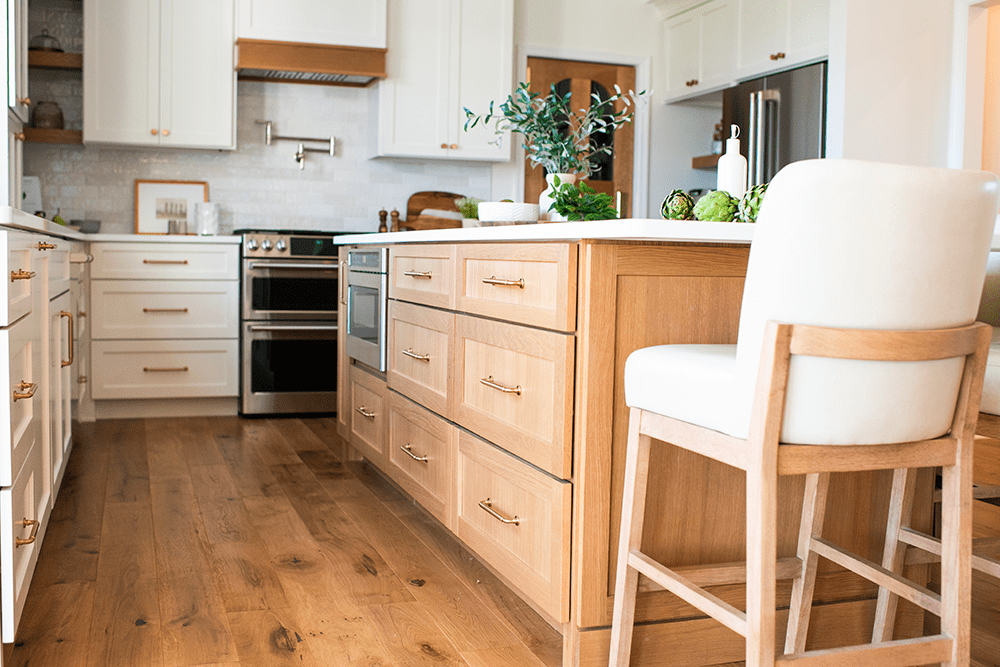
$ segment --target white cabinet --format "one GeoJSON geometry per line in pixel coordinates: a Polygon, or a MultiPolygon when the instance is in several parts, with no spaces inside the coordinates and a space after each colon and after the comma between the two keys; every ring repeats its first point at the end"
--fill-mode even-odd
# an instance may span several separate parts
{"type": "Polygon", "coordinates": [[[739,24],[738,73],[740,78],[744,79],[823,58],[828,54],[829,28],[829,0],[740,0],[739,24]]]}
{"type": "Polygon", "coordinates": [[[372,92],[378,104],[377,131],[373,132],[372,156],[419,157],[463,160],[508,161],[511,155],[509,135],[504,135],[499,143],[492,129],[479,126],[469,133],[462,130],[465,122],[464,106],[478,113],[485,113],[492,101],[498,106],[511,94],[513,83],[513,0],[400,0],[393,3],[388,26],[387,78],[372,92]]]}
{"type": "Polygon", "coordinates": [[[74,322],[70,291],[66,291],[49,300],[48,314],[48,422],[53,498],[54,503],[61,483],[72,442],[72,374],[75,369],[72,331],[74,322]]]}
{"type": "Polygon", "coordinates": [[[28,10],[28,0],[7,0],[6,28],[7,32],[7,88],[8,106],[21,123],[28,123],[30,101],[28,93],[27,55],[28,37],[27,32],[28,10]]]}
{"type": "Polygon", "coordinates": [[[728,87],[734,81],[736,72],[736,0],[715,0],[688,11],[667,22],[666,27],[667,71],[667,101],[674,101],[728,87]]]}
{"type": "Polygon", "coordinates": [[[362,47],[386,48],[386,30],[387,0],[366,0],[362,2],[355,0],[238,0],[238,36],[243,39],[252,39],[362,47]]]}
{"type": "Polygon", "coordinates": [[[84,5],[84,142],[235,149],[234,0],[88,0],[84,5]]]}

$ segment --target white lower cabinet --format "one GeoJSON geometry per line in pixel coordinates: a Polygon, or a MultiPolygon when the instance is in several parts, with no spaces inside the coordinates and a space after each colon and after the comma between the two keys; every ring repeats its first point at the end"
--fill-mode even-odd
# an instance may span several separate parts
{"type": "Polygon", "coordinates": [[[74,318],[70,292],[67,291],[50,300],[48,312],[48,426],[53,495],[53,502],[59,489],[72,444],[72,372],[74,368],[73,324],[74,318]]]}
{"type": "Polygon", "coordinates": [[[93,393],[95,400],[209,397],[235,396],[238,391],[238,340],[166,340],[144,341],[108,341],[98,340],[93,342],[91,363],[94,377],[93,393]]]}

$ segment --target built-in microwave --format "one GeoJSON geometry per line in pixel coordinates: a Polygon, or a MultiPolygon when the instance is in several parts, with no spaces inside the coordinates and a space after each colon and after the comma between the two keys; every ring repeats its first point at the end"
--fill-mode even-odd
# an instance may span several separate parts
{"type": "Polygon", "coordinates": [[[347,356],[381,372],[385,372],[387,367],[386,338],[387,334],[388,268],[388,248],[349,249],[347,256],[346,340],[345,345],[347,356]]]}

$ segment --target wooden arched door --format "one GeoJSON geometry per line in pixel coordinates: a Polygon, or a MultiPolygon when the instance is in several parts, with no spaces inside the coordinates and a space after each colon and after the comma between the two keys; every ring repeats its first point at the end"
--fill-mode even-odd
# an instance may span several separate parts
{"type": "MultiPolygon", "coordinates": [[[[624,93],[635,88],[635,67],[587,62],[529,57],[527,61],[527,78],[531,91],[546,95],[555,84],[559,93],[572,92],[571,108],[578,110],[583,107],[583,100],[591,101],[591,93],[595,92],[604,97],[614,94],[616,84],[624,93]]],[[[613,156],[601,161],[600,169],[594,172],[585,182],[599,192],[607,193],[616,201],[617,193],[621,193],[622,217],[633,217],[633,210],[631,193],[633,174],[633,151],[634,135],[633,124],[629,123],[609,136],[593,137],[591,141],[610,142],[613,148],[613,156]]],[[[545,169],[525,163],[524,198],[525,202],[537,202],[540,194],[545,188],[545,169]]]]}

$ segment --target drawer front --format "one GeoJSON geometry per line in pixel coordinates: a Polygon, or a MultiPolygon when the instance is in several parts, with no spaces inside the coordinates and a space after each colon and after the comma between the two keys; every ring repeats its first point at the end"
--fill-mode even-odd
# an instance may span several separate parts
{"type": "Polygon", "coordinates": [[[112,279],[133,280],[156,279],[211,280],[239,280],[239,249],[238,245],[161,243],[107,243],[91,243],[91,251],[94,257],[91,267],[91,278],[96,279],[112,279]]]}
{"type": "Polygon", "coordinates": [[[351,445],[374,465],[380,469],[385,469],[385,459],[387,419],[387,394],[385,382],[378,378],[351,365],[350,374],[351,414],[350,419],[351,445]]]}
{"type": "Polygon", "coordinates": [[[6,398],[3,402],[3,420],[9,427],[2,431],[4,441],[0,446],[0,486],[10,486],[21,468],[33,443],[37,439],[42,423],[43,402],[45,398],[43,389],[45,370],[42,365],[42,343],[36,320],[37,314],[31,313],[8,328],[0,329],[0,349],[7,365],[7,373],[3,374],[6,398]]]}
{"type": "Polygon", "coordinates": [[[238,281],[96,281],[92,284],[93,296],[93,335],[94,340],[111,339],[239,338],[238,305],[238,281]]]}
{"type": "Polygon", "coordinates": [[[0,489],[0,582],[0,623],[2,627],[2,642],[7,643],[13,642],[42,542],[49,499],[46,480],[48,474],[42,454],[43,443],[39,439],[31,449],[23,467],[12,486],[0,489]],[[34,539],[31,543],[17,545],[16,540],[30,540],[34,530],[34,539]],[[38,521],[39,525],[32,525],[31,521],[38,521]]]}
{"type": "Polygon", "coordinates": [[[37,243],[41,237],[14,231],[0,231],[0,238],[5,247],[0,255],[6,263],[0,284],[3,284],[3,294],[6,298],[7,306],[0,326],[8,326],[32,310],[33,290],[41,279],[41,275],[31,276],[32,268],[32,251],[39,252],[32,247],[32,242],[37,243]]]}
{"type": "Polygon", "coordinates": [[[389,366],[387,378],[389,387],[404,394],[433,411],[451,419],[450,390],[453,364],[454,314],[397,301],[391,301],[389,307],[389,366]]]}
{"type": "Polygon", "coordinates": [[[457,533],[460,538],[502,574],[525,595],[559,622],[568,621],[571,505],[571,483],[554,479],[465,432],[459,432],[457,533]]]}
{"type": "Polygon", "coordinates": [[[70,255],[72,243],[63,239],[51,237],[41,237],[39,242],[55,246],[55,248],[41,250],[49,254],[48,276],[50,297],[54,297],[70,289],[71,276],[70,255]]]}
{"type": "Polygon", "coordinates": [[[394,299],[453,309],[455,305],[454,285],[455,245],[428,245],[412,246],[402,245],[389,248],[390,265],[389,272],[389,296],[394,299]]]}
{"type": "Polygon", "coordinates": [[[458,246],[456,272],[456,310],[561,331],[575,331],[576,313],[577,252],[576,244],[478,244],[458,246]]]}
{"type": "Polygon", "coordinates": [[[128,341],[92,341],[91,358],[93,396],[94,400],[115,399],[225,397],[233,397],[238,395],[238,340],[128,341]]]}
{"type": "Polygon", "coordinates": [[[422,506],[451,530],[455,531],[455,507],[454,503],[455,471],[458,443],[458,429],[443,419],[403,397],[390,391],[389,398],[388,475],[422,506]]]}
{"type": "Polygon", "coordinates": [[[455,421],[516,455],[561,478],[569,478],[571,473],[573,384],[575,340],[574,336],[460,315],[456,317],[454,404],[455,421]]]}

